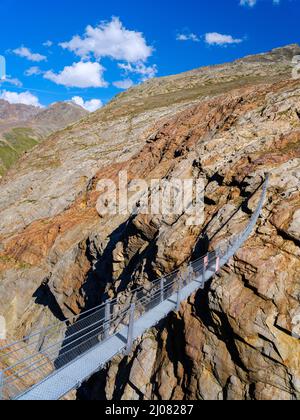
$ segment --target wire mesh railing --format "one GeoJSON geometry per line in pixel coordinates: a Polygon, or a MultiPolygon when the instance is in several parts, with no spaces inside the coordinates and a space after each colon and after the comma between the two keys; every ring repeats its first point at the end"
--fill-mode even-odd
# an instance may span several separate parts
{"type": "Polygon", "coordinates": [[[204,288],[205,283],[225,265],[247,239],[256,224],[266,198],[268,177],[263,185],[263,191],[257,207],[245,229],[241,233],[218,248],[190,264],[186,267],[156,280],[149,287],[141,286],[133,291],[126,301],[118,299],[109,300],[95,308],[75,316],[63,322],[58,322],[48,326],[14,343],[5,346],[0,349],[0,364],[4,367],[0,374],[0,399],[14,399],[55,372],[66,366],[90,350],[114,336],[122,330],[127,330],[127,341],[126,352],[130,351],[133,339],[132,334],[134,322],[159,305],[175,296],[176,300],[175,305],[178,309],[181,301],[181,291],[191,283],[197,281],[200,288],[204,288]]]}

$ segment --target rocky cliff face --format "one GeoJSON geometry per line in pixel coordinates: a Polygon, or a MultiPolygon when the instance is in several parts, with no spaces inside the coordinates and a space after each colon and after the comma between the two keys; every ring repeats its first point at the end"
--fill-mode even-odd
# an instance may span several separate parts
{"type": "Polygon", "coordinates": [[[291,59],[300,47],[290,46],[265,55],[250,57],[231,64],[199,70],[170,78],[153,80],[118,97],[106,107],[70,128],[52,136],[19,163],[0,184],[3,200],[0,205],[0,312],[7,317],[10,335],[21,336],[56,318],[62,318],[81,311],[119,293],[129,296],[133,285],[150,282],[158,276],[172,271],[241,230],[256,204],[256,196],[248,202],[244,200],[258,187],[266,172],[270,173],[268,200],[255,233],[219,275],[202,291],[191,297],[180,309],[143,337],[129,357],[116,359],[103,371],[96,375],[79,390],[78,397],[88,399],[184,399],[296,399],[300,397],[300,341],[293,336],[299,314],[300,234],[300,81],[291,79],[291,59]],[[205,220],[202,226],[186,226],[187,214],[171,218],[144,215],[107,217],[96,212],[97,181],[103,178],[117,179],[120,170],[128,170],[129,180],[137,177],[142,179],[201,178],[205,183],[205,220]],[[246,202],[222,230],[222,223],[233,215],[243,202],[246,202]]]}

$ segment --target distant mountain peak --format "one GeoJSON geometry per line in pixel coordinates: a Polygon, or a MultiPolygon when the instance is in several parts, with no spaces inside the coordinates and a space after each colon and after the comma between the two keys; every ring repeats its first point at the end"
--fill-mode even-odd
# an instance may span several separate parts
{"type": "Polygon", "coordinates": [[[33,106],[21,104],[11,104],[4,100],[0,100],[0,177],[17,160],[22,153],[29,150],[52,133],[62,129],[80,120],[88,114],[88,111],[73,103],[65,102],[59,102],[52,104],[47,108],[38,108],[33,106]]]}
{"type": "Polygon", "coordinates": [[[13,104],[3,99],[0,99],[0,125],[2,122],[7,124],[10,123],[25,121],[40,112],[42,109],[31,105],[19,104],[13,104]]]}

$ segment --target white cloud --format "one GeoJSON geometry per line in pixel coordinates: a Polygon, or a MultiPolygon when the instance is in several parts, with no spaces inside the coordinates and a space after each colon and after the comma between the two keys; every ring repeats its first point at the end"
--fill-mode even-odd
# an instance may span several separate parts
{"type": "MultiPolygon", "coordinates": [[[[241,6],[245,6],[254,7],[257,3],[258,0],[240,0],[240,4],[241,6]]],[[[272,2],[274,5],[278,5],[280,4],[280,0],[272,0],[272,2]]]]}
{"type": "Polygon", "coordinates": [[[73,102],[78,105],[90,112],[93,112],[101,108],[103,105],[102,101],[98,99],[93,99],[88,101],[84,101],[84,100],[82,97],[76,96],[72,98],[72,102],[73,102]]]}
{"type": "Polygon", "coordinates": [[[256,4],[257,0],[240,0],[240,5],[244,6],[248,6],[252,7],[256,4]]]}
{"type": "Polygon", "coordinates": [[[141,76],[141,81],[145,81],[152,78],[156,76],[158,70],[156,65],[151,66],[147,66],[142,62],[138,62],[134,64],[128,63],[120,63],[118,64],[119,68],[123,70],[126,74],[132,73],[133,74],[137,74],[141,76]]]}
{"type": "Polygon", "coordinates": [[[118,60],[122,60],[133,63],[140,61],[146,61],[152,54],[153,48],[147,45],[146,41],[142,33],[126,29],[118,17],[113,17],[110,22],[102,22],[98,27],[87,26],[86,30],[83,37],[75,36],[68,42],[61,43],[60,46],[73,52],[78,56],[82,58],[86,58],[92,55],[97,59],[104,57],[109,57],[118,60]]]}
{"type": "Polygon", "coordinates": [[[31,67],[25,71],[25,75],[27,76],[38,75],[42,74],[42,72],[38,66],[34,66],[32,67],[31,67]]]}
{"type": "Polygon", "coordinates": [[[190,33],[188,34],[178,34],[176,38],[176,40],[181,41],[187,41],[200,42],[200,41],[199,37],[195,34],[194,33],[190,33]]]}
{"type": "Polygon", "coordinates": [[[39,102],[39,98],[28,91],[20,93],[12,92],[4,90],[0,93],[0,99],[6,100],[7,101],[12,104],[20,104],[31,105],[37,107],[43,107],[39,102]]]}
{"type": "Polygon", "coordinates": [[[11,77],[12,76],[6,75],[4,79],[0,81],[0,85],[5,83],[8,84],[13,85],[17,87],[22,87],[23,85],[21,81],[19,79],[11,77]]]}
{"type": "Polygon", "coordinates": [[[23,46],[14,50],[13,49],[13,53],[18,56],[26,58],[31,61],[36,62],[46,61],[47,59],[47,57],[43,55],[36,53],[32,53],[31,50],[23,46]]]}
{"type": "Polygon", "coordinates": [[[210,45],[215,45],[222,46],[230,44],[237,44],[242,42],[244,40],[234,38],[230,35],[226,35],[215,32],[211,32],[213,33],[209,33],[205,34],[205,42],[210,45]]]}
{"type": "Polygon", "coordinates": [[[45,47],[51,47],[53,44],[53,42],[49,40],[43,43],[44,48],[45,47]]]}
{"type": "Polygon", "coordinates": [[[130,79],[125,79],[123,80],[114,82],[113,85],[118,88],[120,89],[124,89],[125,90],[131,88],[134,84],[134,82],[130,79]]]}
{"type": "Polygon", "coordinates": [[[57,74],[52,71],[48,71],[44,73],[44,78],[50,80],[59,85],[69,87],[88,88],[95,87],[93,88],[106,87],[107,83],[103,78],[104,67],[100,63],[86,62],[73,63],[73,65],[65,67],[61,72],[57,74]]]}

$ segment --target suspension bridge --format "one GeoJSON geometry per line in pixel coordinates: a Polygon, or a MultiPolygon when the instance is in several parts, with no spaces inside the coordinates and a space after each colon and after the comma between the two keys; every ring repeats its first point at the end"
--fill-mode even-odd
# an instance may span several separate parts
{"type": "Polygon", "coordinates": [[[95,373],[99,371],[118,354],[129,355],[135,341],[149,329],[155,326],[170,313],[179,309],[181,303],[198,290],[204,288],[205,284],[230,260],[251,234],[261,213],[267,193],[268,175],[262,186],[262,193],[256,209],[244,230],[214,251],[191,263],[187,267],[156,280],[148,287],[141,287],[134,290],[128,300],[123,296],[106,302],[99,306],[63,322],[58,322],[48,326],[17,342],[12,343],[0,349],[0,366],[6,366],[0,373],[0,400],[59,400],[73,390],[78,388],[95,373]]]}

